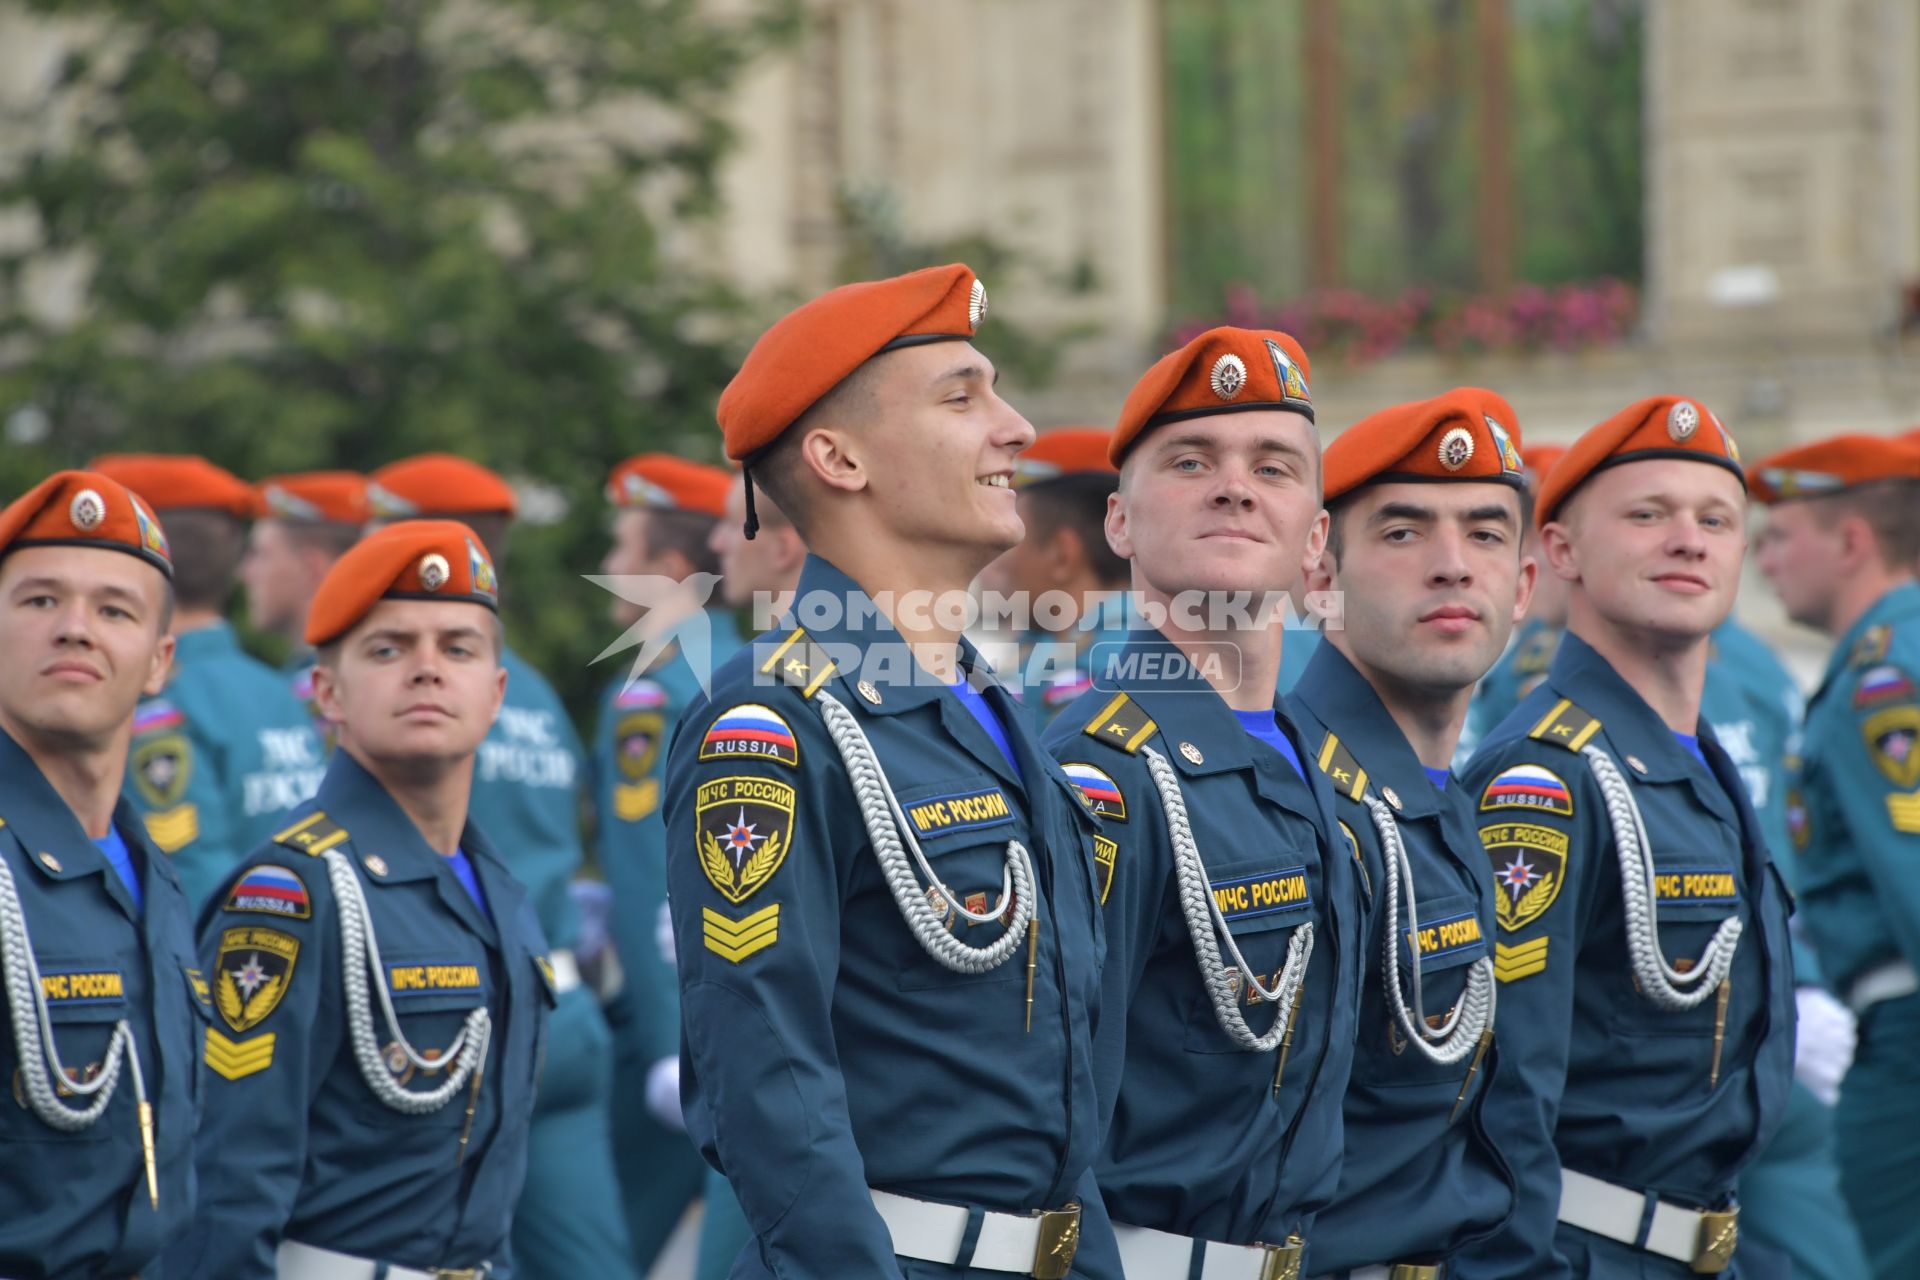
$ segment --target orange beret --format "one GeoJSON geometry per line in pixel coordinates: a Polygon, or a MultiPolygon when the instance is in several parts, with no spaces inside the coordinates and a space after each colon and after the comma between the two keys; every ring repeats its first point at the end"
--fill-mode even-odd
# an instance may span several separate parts
{"type": "Polygon", "coordinates": [[[1035,442],[1015,459],[1013,484],[1019,487],[1078,473],[1116,474],[1117,469],[1108,456],[1113,435],[1108,429],[1093,427],[1070,427],[1052,430],[1040,435],[1035,442]]]}
{"type": "Polygon", "coordinates": [[[1632,461],[1665,458],[1696,460],[1726,468],[1746,483],[1736,444],[1719,419],[1697,401],[1677,396],[1657,396],[1638,401],[1582,434],[1541,481],[1536,503],[1536,522],[1541,527],[1553,520],[1560,505],[1594,472],[1632,461]]]}
{"type": "Polygon", "coordinates": [[[1757,501],[1769,504],[1785,500],[1835,493],[1854,486],[1886,479],[1920,479],[1920,443],[1905,438],[1855,434],[1840,436],[1779,451],[1755,463],[1749,473],[1750,490],[1757,501]]]}
{"type": "Polygon", "coordinates": [[[264,516],[299,522],[362,525],[371,517],[366,478],[358,473],[343,471],[320,471],[271,477],[258,484],[264,516]]]}
{"type": "Polygon", "coordinates": [[[1109,459],[1117,466],[1141,432],[1166,422],[1209,415],[1266,409],[1296,412],[1313,422],[1314,414],[1308,380],[1310,372],[1307,356],[1296,340],[1280,331],[1217,327],[1198,336],[1183,347],[1161,358],[1137,381],[1127,397],[1110,446],[1109,459]]]}
{"type": "Polygon", "coordinates": [[[306,643],[317,648],[351,631],[381,599],[413,599],[481,604],[497,612],[498,578],[477,536],[465,524],[450,520],[402,520],[369,534],[339,558],[329,570],[315,593],[305,632],[306,643]]]}
{"type": "Polygon", "coordinates": [[[1511,405],[1495,392],[1464,386],[1427,400],[1395,406],[1369,415],[1345,430],[1324,452],[1324,498],[1329,501],[1369,483],[1403,481],[1469,481],[1503,483],[1518,488],[1523,484],[1524,467],[1519,449],[1518,421],[1511,405]]]}
{"type": "Polygon", "coordinates": [[[16,549],[34,546],[82,546],[123,551],[148,562],[172,578],[169,547],[160,523],[149,506],[122,483],[97,472],[71,470],[55,473],[0,511],[0,557],[16,549]]]}
{"type": "Polygon", "coordinates": [[[1521,455],[1528,485],[1537,492],[1546,474],[1568,451],[1568,446],[1562,444],[1543,443],[1522,446],[1521,455]]]}
{"type": "Polygon", "coordinates": [[[111,454],[93,459],[89,469],[111,478],[140,495],[153,510],[211,509],[245,519],[258,513],[259,499],[255,488],[230,472],[195,455],[142,454],[111,454]]]}
{"type": "Polygon", "coordinates": [[[366,493],[372,517],[385,519],[482,514],[514,515],[517,505],[512,487],[495,472],[470,460],[445,453],[428,453],[400,460],[378,469],[368,477],[366,493]]]}
{"type": "Polygon", "coordinates": [[[883,280],[845,285],[823,294],[786,315],[762,335],[720,397],[717,413],[728,457],[741,461],[770,444],[803,413],[873,356],[901,347],[948,340],[970,341],[988,309],[985,287],[964,264],[950,264],[883,280]]]}
{"type": "Polygon", "coordinates": [[[635,455],[614,466],[606,485],[607,500],[615,507],[694,512],[718,517],[723,515],[734,477],[731,470],[658,453],[635,455]]]}

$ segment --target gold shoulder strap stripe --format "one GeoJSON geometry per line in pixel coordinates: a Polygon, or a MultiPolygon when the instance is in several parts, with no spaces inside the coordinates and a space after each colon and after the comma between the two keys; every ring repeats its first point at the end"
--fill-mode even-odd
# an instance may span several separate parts
{"type": "Polygon", "coordinates": [[[1579,752],[1601,728],[1601,721],[1566,699],[1561,699],[1534,727],[1529,734],[1530,738],[1560,746],[1571,752],[1579,752]]]}
{"type": "Polygon", "coordinates": [[[272,843],[314,856],[318,856],[348,840],[350,834],[322,812],[317,811],[272,837],[272,843]]]}
{"type": "Polygon", "coordinates": [[[1359,801],[1367,788],[1367,773],[1333,732],[1327,732],[1315,762],[1333,783],[1337,792],[1353,800],[1359,801]]]}
{"type": "Polygon", "coordinates": [[[804,628],[795,628],[772,652],[759,668],[761,674],[772,674],[801,691],[803,697],[811,698],[834,673],[836,664],[821,647],[808,638],[804,628]]]}
{"type": "Polygon", "coordinates": [[[1116,694],[1083,728],[1084,734],[1132,754],[1156,731],[1158,725],[1124,691],[1116,694]]]}

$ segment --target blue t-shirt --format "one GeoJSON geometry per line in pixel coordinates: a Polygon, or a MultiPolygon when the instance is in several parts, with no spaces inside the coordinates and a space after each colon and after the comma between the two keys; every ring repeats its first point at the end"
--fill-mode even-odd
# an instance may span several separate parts
{"type": "Polygon", "coordinates": [[[964,679],[947,686],[992,739],[1019,779],[1024,783],[1024,775],[1013,749],[1005,726],[981,693],[964,679]]]}
{"type": "Polygon", "coordinates": [[[490,910],[475,870],[469,858],[462,849],[458,849],[448,857],[448,863],[477,906],[488,919],[492,919],[490,910]]]}
{"type": "Polygon", "coordinates": [[[1292,743],[1281,730],[1272,710],[1254,711],[1243,711],[1235,710],[1234,714],[1245,731],[1252,737],[1268,745],[1281,754],[1304,779],[1305,775],[1298,755],[1292,743]]]}
{"type": "Polygon", "coordinates": [[[134,865],[131,853],[117,827],[110,826],[108,835],[94,840],[95,845],[109,861],[128,890],[137,911],[144,913],[143,892],[138,872],[134,865]]]}
{"type": "Polygon", "coordinates": [[[1429,767],[1423,766],[1423,770],[1436,788],[1445,791],[1450,777],[1450,769],[1429,767]]]}
{"type": "Polygon", "coordinates": [[[1697,760],[1705,766],[1707,762],[1697,736],[1685,734],[1672,730],[1675,740],[1697,760]]]}

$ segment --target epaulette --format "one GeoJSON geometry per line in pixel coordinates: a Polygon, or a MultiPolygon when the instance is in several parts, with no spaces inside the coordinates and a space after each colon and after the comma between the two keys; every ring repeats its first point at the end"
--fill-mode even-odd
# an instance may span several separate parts
{"type": "Polygon", "coordinates": [[[272,836],[272,843],[312,856],[318,856],[348,840],[350,835],[343,827],[329,819],[324,812],[316,811],[292,826],[272,836]]]}
{"type": "Polygon", "coordinates": [[[1335,734],[1328,732],[1317,754],[1316,763],[1332,782],[1337,793],[1356,801],[1361,799],[1367,784],[1367,773],[1335,734]]]}
{"type": "Polygon", "coordinates": [[[1875,624],[1867,629],[1856,641],[1849,655],[1849,666],[1862,666],[1882,662],[1889,651],[1892,629],[1889,624],[1875,624]]]}
{"type": "Polygon", "coordinates": [[[803,697],[811,698],[834,673],[836,664],[823,648],[809,637],[803,628],[794,628],[758,667],[760,674],[771,674],[799,690],[803,697]]]}
{"type": "Polygon", "coordinates": [[[1571,752],[1579,752],[1601,728],[1601,721],[1566,699],[1560,699],[1527,735],[1532,739],[1559,746],[1571,752]]]}
{"type": "Polygon", "coordinates": [[[1082,729],[1086,735],[1132,754],[1154,733],[1158,725],[1124,691],[1115,694],[1082,729]]]}

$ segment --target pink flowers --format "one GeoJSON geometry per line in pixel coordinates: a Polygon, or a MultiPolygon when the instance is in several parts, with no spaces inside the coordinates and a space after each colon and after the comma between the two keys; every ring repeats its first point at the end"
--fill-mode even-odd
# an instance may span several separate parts
{"type": "Polygon", "coordinates": [[[1215,324],[1278,329],[1297,337],[1311,354],[1361,363],[1407,350],[1429,349],[1451,354],[1570,351],[1626,341],[1638,319],[1638,291],[1626,281],[1605,278],[1557,286],[1517,285],[1503,297],[1438,293],[1421,286],[1410,287],[1394,299],[1381,299],[1347,288],[1314,292],[1271,306],[1263,305],[1250,285],[1228,287],[1219,319],[1181,324],[1171,338],[1180,344],[1215,324]]]}

